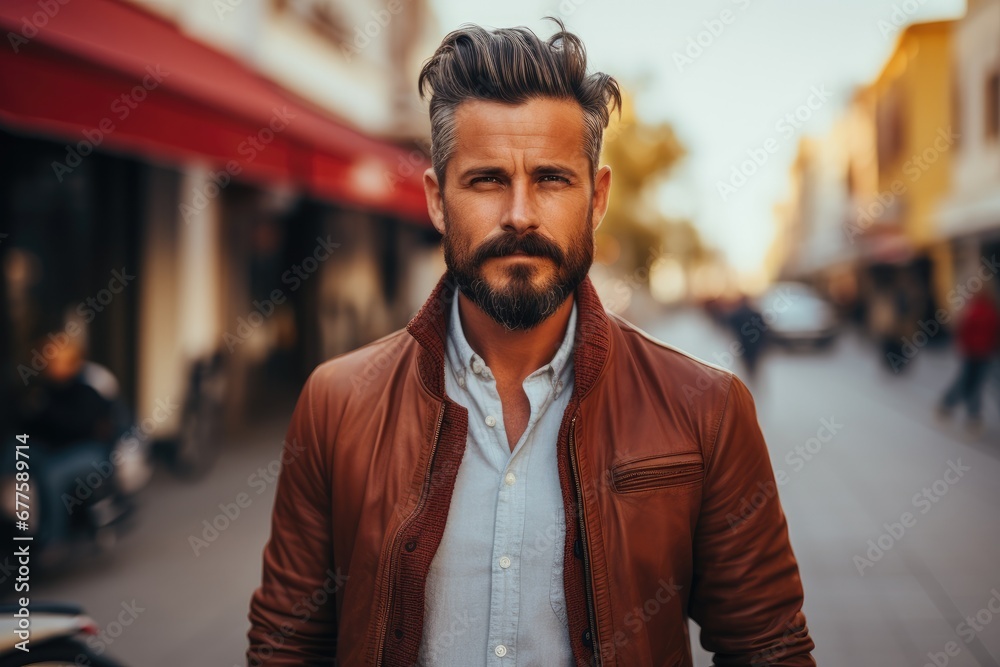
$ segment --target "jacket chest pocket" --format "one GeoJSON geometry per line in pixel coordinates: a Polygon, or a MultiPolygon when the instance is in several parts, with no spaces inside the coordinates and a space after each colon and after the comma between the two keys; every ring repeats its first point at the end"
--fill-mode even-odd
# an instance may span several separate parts
{"type": "Polygon", "coordinates": [[[701,454],[696,452],[652,456],[618,463],[609,470],[611,488],[618,493],[629,493],[676,487],[685,487],[702,482],[704,474],[704,466],[701,454]]]}

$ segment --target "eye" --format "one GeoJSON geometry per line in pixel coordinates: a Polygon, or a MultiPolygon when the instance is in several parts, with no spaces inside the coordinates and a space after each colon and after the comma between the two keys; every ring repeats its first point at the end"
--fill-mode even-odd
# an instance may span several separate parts
{"type": "Polygon", "coordinates": [[[470,184],[487,183],[498,183],[500,182],[498,178],[493,176],[479,176],[481,177],[476,177],[471,180],[470,184]]]}
{"type": "Polygon", "coordinates": [[[543,182],[553,182],[560,183],[569,184],[570,180],[565,177],[553,174],[542,176],[540,180],[543,182]]]}

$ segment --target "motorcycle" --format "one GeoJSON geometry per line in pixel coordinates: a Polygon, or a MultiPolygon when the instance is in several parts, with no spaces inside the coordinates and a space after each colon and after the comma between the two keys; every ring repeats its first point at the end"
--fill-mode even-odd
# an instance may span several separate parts
{"type": "Polygon", "coordinates": [[[102,654],[95,653],[87,644],[83,636],[99,634],[99,628],[93,620],[86,616],[81,608],[74,605],[47,603],[33,604],[26,610],[15,604],[0,604],[0,664],[6,667],[55,666],[63,665],[70,667],[85,665],[92,667],[122,667],[119,663],[102,654]],[[30,635],[26,634],[25,626],[30,627],[30,635]]]}
{"type": "MultiPolygon", "coordinates": [[[[179,427],[173,437],[153,437],[136,426],[121,397],[117,381],[109,370],[94,362],[85,362],[83,372],[84,381],[111,402],[116,439],[112,445],[81,470],[81,474],[70,487],[58,490],[60,498],[69,498],[70,520],[67,534],[54,544],[40,544],[43,566],[59,565],[80,556],[81,547],[94,546],[98,555],[111,553],[127,526],[136,506],[135,497],[152,476],[155,458],[165,459],[174,474],[187,481],[198,481],[210,471],[218,457],[223,436],[223,409],[226,391],[226,379],[222,353],[216,352],[193,363],[190,367],[179,427]]],[[[8,541],[14,535],[36,535],[39,521],[44,522],[46,508],[31,511],[34,519],[27,531],[16,532],[17,512],[16,499],[17,482],[11,453],[16,443],[4,441],[7,457],[0,467],[0,538],[8,541]]],[[[32,489],[32,500],[40,498],[39,489],[32,489]]],[[[43,465],[38,468],[38,474],[45,475],[43,465]]],[[[40,453],[43,457],[45,443],[41,444],[40,453]]],[[[61,506],[48,511],[63,511],[61,506]]]]}

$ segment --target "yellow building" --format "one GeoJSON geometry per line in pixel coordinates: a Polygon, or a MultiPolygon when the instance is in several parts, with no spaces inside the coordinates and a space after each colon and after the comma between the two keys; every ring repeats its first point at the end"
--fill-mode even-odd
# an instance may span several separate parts
{"type": "Polygon", "coordinates": [[[891,55],[871,88],[875,111],[878,192],[860,221],[868,256],[873,262],[908,266],[921,289],[933,295],[936,302],[941,303],[948,291],[951,259],[948,245],[937,240],[938,205],[950,189],[951,163],[958,138],[952,124],[951,80],[952,72],[951,43],[954,21],[941,21],[911,25],[902,32],[891,55]]]}

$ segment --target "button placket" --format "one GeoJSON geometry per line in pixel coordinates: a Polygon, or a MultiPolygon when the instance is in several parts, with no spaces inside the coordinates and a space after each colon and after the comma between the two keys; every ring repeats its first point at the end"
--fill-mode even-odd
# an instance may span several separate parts
{"type": "Polygon", "coordinates": [[[513,563],[507,554],[512,554],[511,533],[518,533],[513,519],[517,516],[516,507],[515,489],[507,485],[502,485],[499,489],[494,522],[493,552],[494,556],[491,578],[491,597],[489,627],[489,645],[494,647],[494,654],[499,658],[507,657],[511,658],[517,635],[517,621],[519,614],[519,592],[516,568],[512,568],[513,563]],[[505,558],[508,566],[504,568],[501,563],[505,558]]]}
{"type": "Polygon", "coordinates": [[[503,478],[504,483],[499,486],[493,549],[494,559],[491,587],[492,595],[491,603],[490,636],[491,645],[504,645],[506,657],[513,658],[516,646],[520,608],[520,563],[518,556],[521,552],[524,527],[526,491],[525,485],[516,483],[517,477],[522,474],[526,459],[521,449],[510,456],[503,478]]]}

